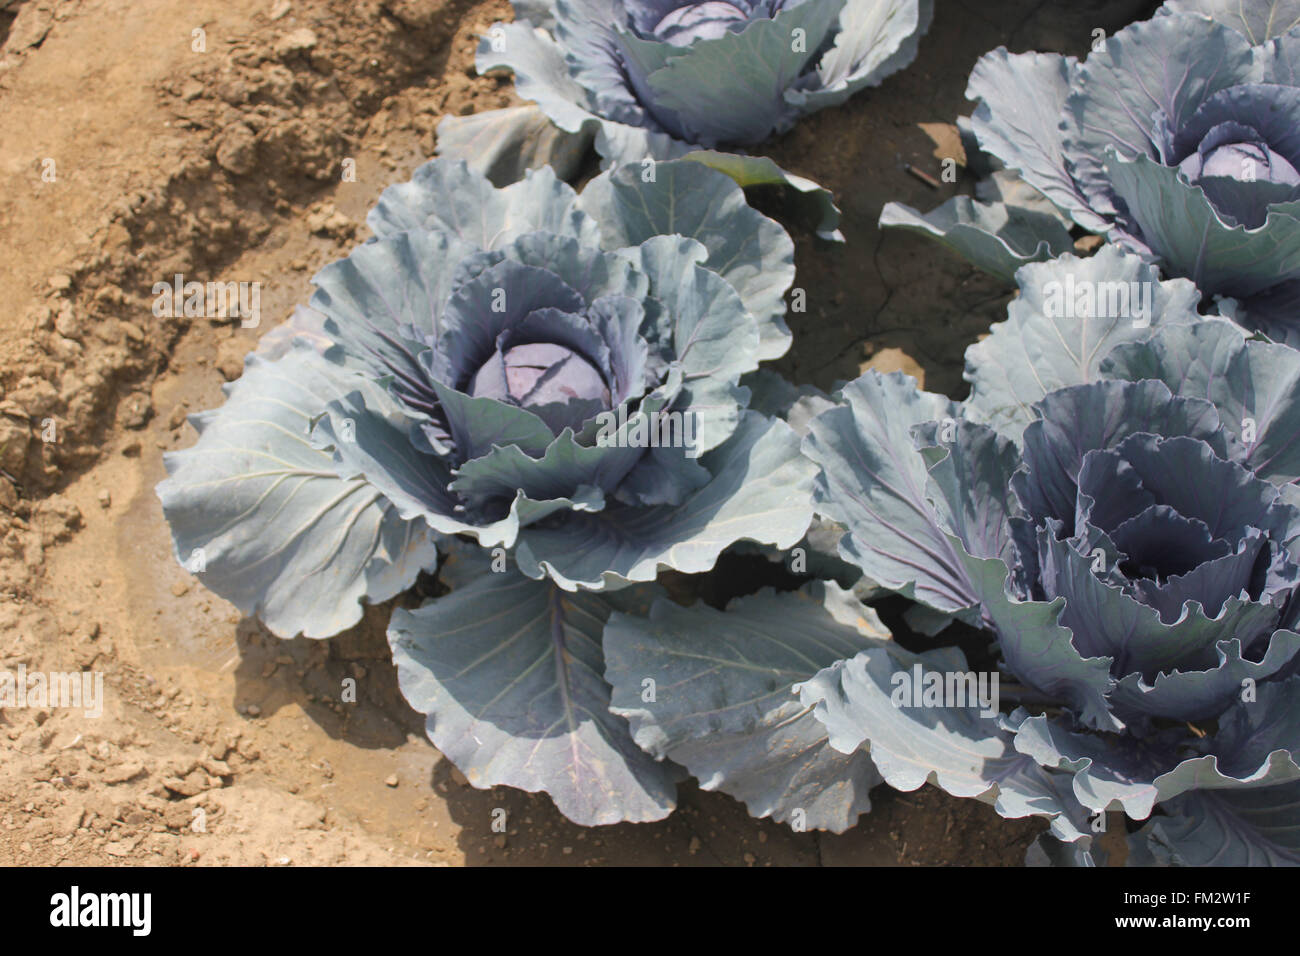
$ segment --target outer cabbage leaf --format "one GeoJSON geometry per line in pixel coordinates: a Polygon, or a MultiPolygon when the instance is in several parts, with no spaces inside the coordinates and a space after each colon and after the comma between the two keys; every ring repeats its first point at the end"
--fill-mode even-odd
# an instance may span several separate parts
{"type": "Polygon", "coordinates": [[[1204,15],[1242,34],[1252,45],[1258,45],[1289,32],[1300,25],[1300,3],[1295,0],[1267,0],[1263,2],[1244,2],[1240,0],[1166,0],[1157,12],[1161,14],[1187,13],[1204,15]]]}
{"type": "Polygon", "coordinates": [[[563,50],[549,31],[521,17],[511,24],[495,24],[489,34],[481,39],[476,54],[476,68],[481,75],[496,69],[507,69],[513,74],[516,91],[521,98],[535,102],[558,127],[566,132],[577,133],[585,126],[598,124],[598,118],[588,110],[588,94],[570,73],[563,50]]]}
{"type": "Polygon", "coordinates": [[[1255,296],[1280,283],[1300,278],[1300,200],[1272,205],[1264,225],[1252,228],[1223,221],[1201,187],[1186,183],[1176,168],[1164,166],[1142,155],[1128,160],[1108,151],[1104,170],[1117,195],[1126,203],[1143,226],[1143,241],[1163,259],[1170,274],[1189,277],[1201,288],[1239,297],[1255,296]]]}
{"type": "Polygon", "coordinates": [[[1146,819],[1154,805],[1193,790],[1232,790],[1270,786],[1300,779],[1300,751],[1295,742],[1300,739],[1300,676],[1281,681],[1258,685],[1255,701],[1239,701],[1220,718],[1216,736],[1207,739],[1200,754],[1176,751],[1174,743],[1185,738],[1175,730],[1152,734],[1140,741],[1130,738],[1107,740],[1070,731],[1045,716],[1029,717],[1018,728],[1015,747],[1047,767],[1074,773],[1074,792],[1081,803],[1095,811],[1122,809],[1133,819],[1146,819]]]}
{"type": "MultiPolygon", "coordinates": [[[[791,689],[820,670],[874,642],[854,628],[840,624],[820,605],[820,585],[811,594],[794,596],[764,592],[734,601],[725,613],[703,606],[684,608],[660,599],[647,618],[613,614],[605,628],[606,678],[614,686],[612,711],[629,719],[635,741],[655,757],[668,757],[694,774],[706,790],[718,789],[745,802],[753,815],[842,833],[871,807],[867,791],[881,780],[865,753],[840,753],[827,745],[826,730],[791,689]],[[645,700],[647,679],[654,681],[654,700],[645,700]]],[[[875,620],[865,628],[882,638],[888,635],[875,620]]]]}
{"type": "Polygon", "coordinates": [[[843,405],[813,418],[803,444],[804,454],[820,467],[814,490],[815,509],[848,530],[839,545],[841,558],[860,567],[870,579],[938,610],[950,613],[961,612],[977,603],[966,574],[926,497],[928,474],[925,460],[912,444],[912,426],[946,418],[956,421],[957,406],[941,396],[920,391],[912,378],[899,373],[883,375],[871,371],[843,388],[843,405]]]}
{"type": "Polygon", "coordinates": [[[485,176],[495,185],[501,187],[522,179],[529,170],[549,166],[559,178],[568,181],[576,178],[594,141],[594,131],[588,123],[576,133],[566,132],[555,125],[539,107],[531,103],[520,106],[482,112],[464,116],[446,115],[439,123],[437,129],[437,152],[440,157],[464,160],[471,170],[485,176]]]}
{"type": "Polygon", "coordinates": [[[1295,87],[1300,85],[1300,31],[1293,29],[1287,33],[1274,39],[1266,48],[1266,56],[1264,74],[1266,81],[1295,87]]]}
{"type": "Polygon", "coordinates": [[[967,553],[977,558],[995,558],[1010,566],[1016,559],[1012,541],[1010,520],[1017,510],[1016,498],[1010,492],[1013,476],[1022,463],[1015,445],[985,426],[962,420],[949,426],[932,423],[914,427],[913,436],[929,471],[927,497],[933,503],[938,521],[945,531],[956,536],[967,553]]]}
{"type": "Polygon", "coordinates": [[[508,572],[487,574],[414,611],[396,610],[388,633],[403,696],[424,715],[430,740],[480,789],[504,784],[528,791],[546,791],[565,815],[583,826],[658,820],[670,814],[676,802],[671,767],[654,761],[634,744],[624,721],[608,712],[610,688],[605,681],[601,632],[614,607],[610,595],[566,595],[551,584],[508,572]]]}
{"type": "Polygon", "coordinates": [[[157,487],[179,562],[195,570],[206,587],[235,604],[244,613],[257,614],[278,636],[328,637],[356,623],[362,615],[361,601],[382,602],[409,587],[422,569],[437,565],[436,540],[422,520],[408,521],[373,485],[352,476],[309,438],[313,422],[343,392],[365,387],[378,405],[386,401],[381,392],[304,343],[297,343],[272,362],[255,353],[247,357],[244,376],[225,388],[228,398],[224,407],[190,417],[201,436],[196,446],[164,456],[169,477],[157,487]]]}
{"type": "Polygon", "coordinates": [[[926,215],[897,201],[886,204],[879,219],[880,227],[896,226],[934,238],[979,268],[1010,283],[1017,270],[1027,263],[1044,261],[1071,249],[1073,244],[1068,232],[1056,218],[1046,213],[1001,203],[981,204],[965,196],[956,196],[926,215]]]}
{"type": "Polygon", "coordinates": [[[1086,229],[1104,232],[1110,225],[1090,209],[1067,167],[1063,145],[1062,114],[1079,69],[1077,60],[1055,54],[1028,53],[1011,55],[1003,46],[983,56],[973,69],[965,96],[979,103],[971,118],[971,127],[983,149],[992,154],[1086,229]]]}
{"type": "Polygon", "coordinates": [[[1022,293],[1008,305],[1008,320],[994,325],[989,336],[966,349],[966,376],[972,392],[962,408],[968,417],[988,424],[1006,436],[1018,441],[1025,426],[1037,416],[1031,407],[1052,390],[1099,380],[1101,364],[1116,345],[1150,338],[1153,329],[1201,322],[1197,309],[1201,293],[1187,280],[1160,281],[1158,269],[1110,244],[1085,260],[1068,254],[1049,262],[1024,266],[1015,277],[1022,293]]]}
{"type": "Polygon", "coordinates": [[[1086,835],[1074,821],[1069,792],[1063,793],[1050,774],[1013,747],[1013,735],[1002,728],[998,715],[984,714],[976,701],[964,706],[902,706],[896,702],[898,686],[915,683],[915,673],[936,675],[943,681],[950,675],[970,673],[963,655],[955,648],[944,648],[916,655],[882,642],[835,663],[799,685],[800,700],[826,727],[832,747],[849,754],[866,750],[888,784],[908,792],[930,782],[953,796],[977,798],[992,805],[1003,818],[1041,816],[1051,819],[1053,832],[1070,841],[1086,835]]]}
{"type": "Polygon", "coordinates": [[[723,152],[716,150],[693,150],[682,154],[683,159],[700,164],[725,174],[743,188],[762,186],[777,186],[787,188],[791,202],[800,221],[815,231],[819,238],[834,242],[842,242],[844,238],[838,227],[841,213],[829,191],[811,180],[784,170],[768,157],[723,152]]]}
{"type": "Polygon", "coordinates": [[[1166,815],[1154,817],[1139,836],[1148,840],[1154,859],[1178,866],[1300,866],[1300,783],[1294,782],[1277,786],[1237,790],[1199,791],[1185,794],[1161,806],[1166,815]]]}
{"type": "Polygon", "coordinates": [[[528,171],[522,180],[499,190],[463,161],[425,163],[416,169],[410,181],[387,187],[367,217],[367,223],[379,238],[412,229],[430,230],[451,235],[481,250],[499,250],[525,234],[542,231],[561,236],[573,236],[589,247],[598,244],[598,228],[594,219],[576,209],[577,194],[548,167],[528,171]]]}
{"type": "Polygon", "coordinates": [[[1053,699],[1068,702],[1085,726],[1108,730],[1119,730],[1123,726],[1111,713],[1106,697],[1114,682],[1110,675],[1110,659],[1102,656],[1086,657],[1074,643],[1071,631],[1060,622],[1064,601],[1059,598],[1050,602],[1020,600],[1010,593],[1010,576],[1004,563],[996,558],[977,558],[968,554],[954,535],[949,539],[961,557],[987,626],[998,635],[998,646],[1009,670],[1029,687],[1053,699]]]}
{"type": "Polygon", "coordinates": [[[822,89],[809,91],[795,90],[788,91],[786,97],[806,108],[819,109],[839,105],[861,89],[880,85],[886,77],[905,68],[915,60],[921,38],[928,30],[933,18],[933,0],[920,0],[916,3],[869,0],[847,0],[839,16],[840,30],[831,46],[816,63],[822,89]]]}
{"type": "Polygon", "coordinates": [[[356,247],[347,257],[324,266],[312,279],[317,288],[311,297],[311,314],[322,339],[342,346],[339,359],[360,374],[368,374],[367,360],[372,357],[413,377],[419,378],[417,355],[425,346],[410,339],[408,335],[437,336],[436,317],[443,311],[458,278],[458,264],[475,253],[476,246],[448,234],[415,229],[356,247]],[[402,296],[393,296],[393,287],[401,286],[402,296]]]}

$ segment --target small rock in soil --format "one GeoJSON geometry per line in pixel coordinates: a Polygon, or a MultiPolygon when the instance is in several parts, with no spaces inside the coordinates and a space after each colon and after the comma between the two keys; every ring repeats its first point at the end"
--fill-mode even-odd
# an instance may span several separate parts
{"type": "Polygon", "coordinates": [[[243,175],[252,170],[256,161],[256,146],[254,132],[242,123],[234,123],[223,132],[216,151],[216,161],[222,168],[235,175],[243,175]]]}
{"type": "Polygon", "coordinates": [[[315,47],[317,43],[316,33],[307,28],[299,28],[283,36],[276,42],[274,47],[276,54],[282,58],[287,58],[295,54],[309,51],[315,47]]]}
{"type": "Polygon", "coordinates": [[[144,774],[146,770],[143,764],[138,762],[120,764],[107,769],[104,774],[104,781],[111,785],[124,783],[144,774]]]}
{"type": "Polygon", "coordinates": [[[248,342],[238,338],[232,338],[224,341],[218,346],[216,361],[216,367],[227,381],[232,381],[238,378],[242,374],[244,366],[244,360],[248,350],[248,342]]]}
{"type": "Polygon", "coordinates": [[[59,334],[68,339],[80,339],[82,332],[81,324],[69,304],[65,305],[60,311],[55,323],[55,327],[59,334]]]}
{"type": "Polygon", "coordinates": [[[15,416],[11,414],[0,415],[0,467],[12,473],[21,472],[25,463],[31,439],[31,429],[24,416],[15,416]]]}
{"type": "Polygon", "coordinates": [[[152,409],[149,399],[141,393],[136,393],[125,400],[122,407],[121,418],[123,427],[130,429],[139,429],[145,426],[152,414],[152,409]]]}

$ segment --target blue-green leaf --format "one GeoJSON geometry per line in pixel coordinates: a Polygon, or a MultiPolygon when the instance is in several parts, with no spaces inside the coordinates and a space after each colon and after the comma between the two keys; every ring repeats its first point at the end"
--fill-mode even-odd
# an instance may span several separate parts
{"type": "Polygon", "coordinates": [[[1164,166],[1143,155],[1128,160],[1110,151],[1105,160],[1105,171],[1116,192],[1142,226],[1143,239],[1163,261],[1168,274],[1190,278],[1202,289],[1238,297],[1253,296],[1287,280],[1300,279],[1300,200],[1272,205],[1264,224],[1253,228],[1224,221],[1201,188],[1189,184],[1175,167],[1164,166]]]}
{"type": "Polygon", "coordinates": [[[499,190],[483,175],[471,170],[464,161],[427,162],[416,169],[410,181],[387,187],[368,216],[367,223],[379,238],[412,229],[422,229],[447,233],[482,250],[499,250],[523,234],[540,231],[579,238],[586,245],[596,244],[597,226],[592,219],[574,207],[578,196],[571,187],[560,181],[549,167],[528,171],[522,180],[499,190]]]}
{"type": "Polygon", "coordinates": [[[1247,700],[1239,700],[1219,719],[1217,733],[1206,741],[1200,753],[1176,752],[1170,741],[1186,737],[1179,729],[1148,734],[1146,740],[1107,737],[1075,733],[1046,716],[1030,717],[1019,726],[1015,747],[1045,766],[1074,773],[1074,791],[1081,803],[1095,811],[1122,809],[1133,819],[1145,819],[1156,804],[1193,790],[1236,790],[1281,784],[1300,779],[1300,706],[1300,676],[1258,685],[1247,700]]]}
{"type": "Polygon", "coordinates": [[[1099,366],[1103,376],[1125,380],[1155,379],[1164,382],[1176,395],[1209,401],[1217,408],[1225,431],[1238,440],[1232,457],[1260,477],[1279,485],[1300,480],[1300,391],[1300,351],[1275,344],[1247,340],[1240,331],[1225,321],[1207,321],[1191,326],[1166,329],[1144,342],[1121,345],[1099,366]]]}
{"type": "Polygon", "coordinates": [[[809,91],[789,91],[786,97],[810,109],[820,109],[838,105],[860,90],[879,85],[890,75],[905,68],[915,60],[921,38],[931,26],[934,0],[847,0],[839,16],[840,30],[831,46],[817,62],[816,68],[822,88],[809,91]]]}
{"type": "Polygon", "coordinates": [[[913,446],[912,426],[946,418],[956,422],[957,407],[944,397],[920,391],[912,379],[898,372],[883,376],[871,370],[842,390],[844,404],[813,418],[803,442],[803,453],[821,468],[815,486],[816,511],[836,521],[849,532],[840,540],[840,556],[859,567],[870,579],[941,611],[958,612],[976,603],[961,562],[952,547],[927,496],[928,473],[924,456],[913,446]]]}
{"type": "Polygon", "coordinates": [[[510,572],[489,573],[413,611],[396,609],[388,634],[403,695],[426,719],[426,730],[433,743],[480,789],[503,784],[531,792],[546,791],[564,815],[582,825],[653,821],[669,815],[675,804],[675,789],[670,768],[653,760],[634,744],[625,721],[609,712],[610,687],[603,678],[602,630],[614,606],[606,595],[565,594],[552,585],[510,572]]]}
{"type": "Polygon", "coordinates": [[[1198,322],[1199,291],[1187,280],[1160,281],[1159,270],[1114,245],[1106,245],[1091,258],[1083,259],[1067,254],[1048,262],[1025,265],[1016,275],[1021,294],[1008,305],[1007,320],[992,326],[989,336],[966,349],[966,377],[971,383],[971,395],[964,404],[965,414],[1018,441],[1025,426],[1038,416],[1031,407],[1053,390],[1099,380],[1101,363],[1117,345],[1149,338],[1155,328],[1198,322]]]}
{"type": "Polygon", "coordinates": [[[1156,859],[1166,858],[1171,865],[1230,867],[1255,866],[1300,866],[1300,783],[1294,782],[1277,786],[1237,790],[1199,791],[1185,794],[1161,806],[1166,815],[1154,817],[1142,834],[1150,843],[1156,859]]]}
{"type": "Polygon", "coordinates": [[[701,264],[729,282],[758,322],[760,337],[759,359],[770,360],[783,355],[792,338],[784,320],[786,306],[783,296],[794,279],[793,242],[783,228],[747,205],[742,191],[723,175],[696,162],[655,162],[652,180],[646,182],[639,164],[599,175],[585,187],[576,207],[597,219],[605,249],[636,247],[653,237],[678,235],[699,241],[708,253],[701,264]]]}
{"type": "Polygon", "coordinates": [[[1018,206],[979,203],[966,196],[956,196],[925,215],[902,203],[892,202],[885,205],[879,219],[880,227],[894,226],[934,238],[979,268],[1010,284],[1017,270],[1026,263],[1043,261],[1072,249],[1072,241],[1068,232],[1058,219],[1048,214],[1018,206]]]}
{"type": "Polygon", "coordinates": [[[243,377],[228,386],[225,406],[192,417],[201,437],[193,447],[164,456],[169,477],[156,489],[171,528],[177,560],[196,572],[203,584],[247,613],[259,615],[270,630],[281,636],[329,637],[358,622],[362,601],[383,602],[411,585],[420,571],[437,565],[434,537],[422,520],[406,521],[394,504],[367,481],[341,472],[331,453],[315,446],[310,438],[312,424],[341,393],[366,388],[377,402],[385,400],[380,391],[304,344],[297,344],[274,362],[250,354],[243,377]]]}
{"type": "Polygon", "coordinates": [[[754,540],[787,549],[802,538],[811,520],[812,465],[799,454],[797,437],[786,424],[747,411],[731,438],[698,460],[713,478],[675,506],[635,507],[613,504],[598,513],[572,515],[560,526],[526,528],[521,534],[516,552],[521,570],[531,576],[548,576],[566,589],[595,589],[653,580],[663,568],[690,574],[711,570],[721,551],[740,540],[754,540]]]}
{"type": "Polygon", "coordinates": [[[1300,2],[1296,0],[1165,0],[1157,12],[1161,14],[1200,14],[1239,32],[1252,44],[1259,45],[1284,34],[1300,25],[1300,2]]]}
{"type": "Polygon", "coordinates": [[[929,782],[953,796],[975,798],[991,804],[1002,817],[1042,816],[1052,820],[1055,833],[1070,839],[1082,836],[1072,818],[1076,812],[1049,773],[1014,748],[1012,734],[1002,728],[999,717],[997,674],[971,672],[960,650],[945,647],[917,655],[883,642],[826,668],[799,686],[800,699],[826,727],[832,747],[847,754],[867,750],[886,782],[896,789],[912,791],[929,782]],[[921,695],[927,682],[961,690],[963,697],[927,703],[921,695]]]}
{"type": "Polygon", "coordinates": [[[1067,166],[1062,143],[1061,117],[1073,82],[1077,79],[1078,63],[1073,57],[1036,53],[1010,54],[1003,46],[982,56],[972,72],[965,96],[980,102],[971,118],[971,127],[983,149],[995,156],[1085,228],[1104,233],[1110,224],[1090,210],[1067,166]]]}
{"type": "MultiPolygon", "coordinates": [[[[865,753],[841,753],[828,746],[826,729],[792,691],[794,686],[843,657],[851,656],[873,641],[854,628],[840,624],[820,605],[820,585],[811,595],[764,592],[733,602],[724,613],[704,606],[685,608],[664,600],[656,601],[648,618],[614,614],[605,627],[606,677],[614,687],[612,711],[629,719],[634,739],[651,754],[672,759],[696,776],[705,790],[717,789],[745,802],[753,815],[808,828],[843,832],[871,807],[867,792],[880,780],[865,753]]],[[[877,640],[888,635],[876,626],[877,640]]]]}
{"type": "Polygon", "coordinates": [[[562,131],[536,104],[530,104],[476,113],[467,116],[445,115],[437,126],[437,153],[440,158],[463,160],[472,171],[486,177],[496,186],[503,187],[522,179],[531,170],[549,166],[562,181],[576,178],[592,148],[594,136],[593,124],[587,123],[577,132],[562,131]]]}

